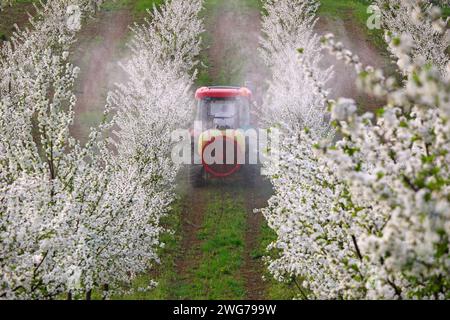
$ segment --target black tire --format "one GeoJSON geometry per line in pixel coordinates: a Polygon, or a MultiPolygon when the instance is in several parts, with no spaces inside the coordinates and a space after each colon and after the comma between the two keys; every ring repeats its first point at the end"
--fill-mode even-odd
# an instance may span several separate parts
{"type": "Polygon", "coordinates": [[[190,165],[189,168],[189,181],[192,187],[196,188],[200,188],[205,186],[207,181],[205,171],[203,166],[201,165],[190,165]]]}
{"type": "Polygon", "coordinates": [[[258,165],[253,165],[247,164],[242,167],[242,175],[244,180],[244,184],[249,187],[254,187],[259,173],[258,171],[259,167],[258,165]]]}

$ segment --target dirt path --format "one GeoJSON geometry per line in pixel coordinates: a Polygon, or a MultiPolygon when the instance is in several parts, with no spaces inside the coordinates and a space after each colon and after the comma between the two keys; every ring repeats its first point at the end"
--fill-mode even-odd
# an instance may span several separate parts
{"type": "Polygon", "coordinates": [[[207,190],[195,189],[188,185],[187,179],[184,183],[187,189],[186,194],[186,200],[183,204],[183,208],[181,216],[181,241],[180,250],[176,258],[176,270],[179,277],[178,281],[191,281],[190,277],[189,270],[195,268],[199,261],[199,257],[201,256],[200,246],[201,242],[198,237],[202,225],[205,218],[205,212],[207,204],[207,190]]]}
{"type": "MultiPolygon", "coordinates": [[[[367,35],[353,16],[351,12],[348,12],[345,19],[320,17],[316,29],[319,34],[325,34],[331,32],[335,35],[336,39],[340,41],[350,50],[358,55],[364,65],[370,65],[391,72],[392,67],[387,52],[382,52],[372,43],[367,35]]],[[[378,101],[372,97],[361,93],[357,88],[355,83],[357,78],[353,70],[342,61],[338,61],[332,56],[325,52],[325,60],[324,65],[327,67],[334,64],[335,77],[330,81],[332,88],[332,98],[343,97],[349,97],[355,99],[360,105],[365,106],[365,111],[373,111],[382,105],[382,102],[378,101]]]]}
{"type": "Polygon", "coordinates": [[[80,33],[74,49],[74,63],[80,67],[81,71],[76,84],[77,103],[75,107],[75,118],[72,132],[76,138],[85,141],[88,135],[90,127],[94,127],[100,123],[106,100],[108,91],[114,88],[114,83],[122,82],[125,76],[118,63],[124,53],[124,46],[126,37],[128,33],[128,26],[133,22],[133,16],[129,10],[115,10],[113,11],[100,11],[95,18],[87,22],[80,33]]]}

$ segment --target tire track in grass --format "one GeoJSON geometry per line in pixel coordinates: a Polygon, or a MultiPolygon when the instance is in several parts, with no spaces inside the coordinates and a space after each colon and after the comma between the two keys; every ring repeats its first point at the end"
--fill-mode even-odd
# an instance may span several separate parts
{"type": "MultiPolygon", "coordinates": [[[[157,296],[173,299],[262,299],[265,295],[264,284],[262,280],[262,269],[261,256],[255,256],[254,252],[257,248],[262,217],[253,214],[253,209],[269,198],[261,200],[260,185],[254,188],[248,187],[243,174],[239,173],[235,176],[222,180],[212,180],[205,188],[194,188],[186,182],[182,173],[177,185],[182,186],[178,194],[185,194],[181,210],[178,246],[174,269],[165,273],[174,274],[170,281],[160,282],[159,292],[164,294],[157,296]]],[[[201,57],[204,65],[212,64],[201,71],[200,85],[225,84],[242,84],[246,78],[255,81],[264,82],[264,74],[254,58],[258,41],[260,23],[259,0],[229,1],[206,0],[204,14],[206,22],[205,47],[201,57]]],[[[149,298],[155,297],[150,293],[149,298]]]]}
{"type": "Polygon", "coordinates": [[[265,267],[262,261],[263,254],[260,253],[262,227],[265,223],[265,220],[261,213],[255,213],[253,209],[258,209],[267,206],[267,202],[273,191],[270,182],[258,174],[255,179],[254,185],[245,189],[245,203],[247,214],[245,241],[244,263],[242,270],[246,284],[246,298],[250,300],[264,300],[267,296],[267,285],[262,281],[262,277],[265,273],[265,267]]]}
{"type": "Polygon", "coordinates": [[[194,280],[190,271],[197,267],[201,253],[200,246],[202,241],[197,237],[205,218],[206,210],[206,199],[208,196],[204,191],[204,190],[192,188],[191,186],[187,186],[186,195],[184,199],[183,208],[181,216],[181,227],[180,234],[181,238],[179,251],[176,260],[176,268],[177,276],[172,286],[169,290],[175,299],[189,298],[178,292],[179,284],[182,283],[190,283],[196,280],[194,280]]]}
{"type": "MultiPolygon", "coordinates": [[[[245,295],[245,288],[244,281],[240,273],[243,262],[244,242],[246,212],[240,192],[232,182],[214,181],[204,188],[194,188],[189,185],[186,172],[181,172],[178,179],[178,192],[179,198],[176,202],[167,227],[176,233],[167,236],[165,241],[168,245],[162,249],[160,254],[162,261],[161,265],[155,267],[147,274],[139,276],[133,286],[135,288],[144,287],[152,278],[160,283],[156,289],[145,292],[139,292],[123,297],[117,298],[126,299],[243,299],[245,295]]],[[[213,3],[202,13],[210,17],[212,11],[215,6],[226,2],[206,1],[213,3]]],[[[210,52],[205,48],[203,58],[207,58],[210,52]]],[[[206,76],[209,85],[211,79],[206,76]]],[[[212,30],[211,23],[207,29],[212,30]]]]}
{"type": "Polygon", "coordinates": [[[244,243],[246,224],[246,211],[242,195],[242,189],[225,181],[212,181],[208,189],[203,189],[204,194],[208,196],[208,203],[205,209],[203,222],[196,235],[196,243],[186,254],[186,259],[196,261],[183,271],[184,275],[179,277],[179,282],[175,291],[175,298],[182,299],[245,299],[245,282],[240,272],[243,264],[244,243]]]}

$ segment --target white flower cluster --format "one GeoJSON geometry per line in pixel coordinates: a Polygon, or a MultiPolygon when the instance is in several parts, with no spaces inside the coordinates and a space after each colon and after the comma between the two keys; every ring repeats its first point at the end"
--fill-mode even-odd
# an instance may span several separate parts
{"type": "Polygon", "coordinates": [[[69,128],[72,122],[76,98],[72,90],[78,69],[68,62],[68,53],[77,29],[67,25],[68,8],[79,8],[82,14],[91,8],[91,1],[75,0],[46,1],[31,21],[33,26],[30,30],[17,32],[11,41],[2,46],[0,55],[0,298],[5,299],[42,299],[61,298],[64,293],[78,299],[93,289],[103,286],[112,290],[132,280],[135,274],[147,270],[153,262],[158,262],[159,235],[163,230],[158,221],[168,211],[173,198],[172,185],[177,168],[170,167],[167,136],[180,119],[174,108],[179,108],[180,114],[186,115],[187,92],[190,80],[186,73],[193,67],[193,56],[198,50],[201,23],[197,16],[201,6],[201,1],[192,1],[191,5],[183,7],[180,0],[169,1],[157,12],[152,13],[152,21],[143,26],[135,26],[134,42],[132,59],[125,67],[130,77],[129,82],[120,86],[109,101],[119,110],[109,123],[110,104],[105,112],[105,120],[98,130],[92,130],[86,145],[82,146],[70,135],[69,128]],[[188,34],[179,45],[193,48],[193,55],[174,60],[158,53],[163,49],[169,50],[165,39],[159,37],[163,29],[188,34]],[[118,130],[113,138],[108,140],[107,135],[113,130],[118,130]],[[155,25],[162,29],[154,33],[155,25]],[[158,62],[151,57],[158,54],[158,62]],[[139,39],[145,33],[148,39],[139,39]]]}
{"type": "Polygon", "coordinates": [[[66,10],[67,20],[66,24],[68,29],[75,32],[80,30],[81,26],[81,19],[82,13],[80,8],[76,5],[69,5],[66,10]]]}
{"type": "Polygon", "coordinates": [[[446,27],[450,19],[443,20],[439,8],[433,5],[433,1],[429,0],[376,0],[377,4],[382,10],[382,25],[387,31],[386,35],[388,44],[392,38],[403,36],[409,37],[403,41],[401,46],[410,47],[410,56],[398,56],[397,51],[397,44],[396,40],[390,48],[391,51],[397,59],[399,67],[403,72],[408,73],[404,64],[404,59],[411,59],[420,63],[424,61],[430,62],[444,74],[446,74],[450,59],[447,51],[450,41],[450,32],[448,32],[446,27]]]}
{"type": "MultiPolygon", "coordinates": [[[[306,125],[302,130],[287,124],[292,133],[285,139],[280,149],[281,163],[269,166],[275,193],[263,211],[271,228],[277,232],[277,240],[269,247],[275,249],[275,256],[268,260],[269,269],[279,281],[296,279],[300,290],[299,298],[370,299],[450,299],[449,277],[450,273],[450,123],[450,82],[440,73],[439,66],[431,65],[424,60],[414,58],[414,41],[405,33],[391,39],[390,45],[399,48],[397,52],[399,60],[405,56],[405,80],[401,84],[392,78],[386,78],[381,70],[363,67],[358,57],[347,50],[330,35],[323,38],[324,45],[329,51],[355,68],[359,75],[358,84],[361,89],[386,101],[386,106],[375,115],[369,112],[358,116],[355,101],[340,98],[337,102],[330,101],[331,115],[339,137],[337,142],[322,138],[306,125]]],[[[324,71],[312,69],[317,75],[324,71]]],[[[429,7],[417,7],[426,12],[429,7]]]]}

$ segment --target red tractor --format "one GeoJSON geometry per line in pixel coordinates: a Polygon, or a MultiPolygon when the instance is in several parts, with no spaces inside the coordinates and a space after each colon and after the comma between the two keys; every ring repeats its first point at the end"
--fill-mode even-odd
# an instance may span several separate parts
{"type": "Polygon", "coordinates": [[[213,86],[199,88],[196,92],[195,97],[198,102],[196,113],[196,123],[195,128],[192,132],[192,162],[189,175],[192,184],[197,187],[202,186],[211,178],[223,178],[231,176],[239,171],[252,172],[251,176],[244,174],[246,181],[250,183],[253,179],[255,165],[248,156],[256,144],[250,144],[248,133],[251,128],[250,109],[252,102],[252,93],[248,88],[240,87],[213,86]],[[244,166],[247,170],[242,170],[244,166]]]}

